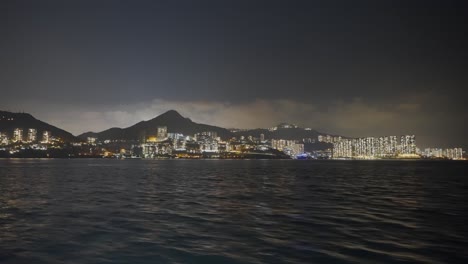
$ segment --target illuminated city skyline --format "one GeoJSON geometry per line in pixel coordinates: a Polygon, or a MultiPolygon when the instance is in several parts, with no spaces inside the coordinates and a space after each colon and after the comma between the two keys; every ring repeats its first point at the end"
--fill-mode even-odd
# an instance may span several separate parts
{"type": "MultiPolygon", "coordinates": [[[[423,150],[417,147],[415,135],[354,138],[324,134],[299,139],[286,139],[291,137],[291,131],[296,133],[311,132],[311,128],[302,128],[294,124],[282,123],[277,126],[261,130],[252,130],[232,129],[230,138],[221,139],[216,131],[204,131],[193,134],[184,134],[172,128],[172,132],[168,133],[168,127],[163,125],[145,129],[138,140],[132,139],[115,138],[111,135],[88,133],[85,139],[76,138],[68,142],[59,137],[52,137],[51,132],[46,130],[42,130],[42,141],[38,140],[36,128],[28,128],[25,136],[21,127],[14,128],[10,134],[8,130],[0,131],[0,157],[32,157],[42,157],[46,154],[49,149],[61,149],[63,154],[69,157],[81,157],[98,156],[110,158],[235,158],[279,158],[306,159],[361,159],[366,160],[373,159],[439,159],[464,160],[465,156],[462,148],[427,148],[423,150]],[[266,138],[263,131],[276,132],[280,134],[266,138]],[[69,149],[70,144],[74,146],[74,150],[69,149]],[[316,150],[310,152],[311,147],[316,150]]],[[[175,111],[169,111],[153,120],[164,120],[174,126],[174,124],[181,129],[186,129],[173,122],[187,121],[175,111]]],[[[25,114],[14,117],[4,111],[1,122],[8,122],[23,121],[25,114]]],[[[202,125],[207,128],[222,129],[217,127],[202,125]]],[[[187,126],[195,124],[188,120],[187,126]]],[[[36,120],[30,116],[26,115],[31,120],[36,120]]]]}

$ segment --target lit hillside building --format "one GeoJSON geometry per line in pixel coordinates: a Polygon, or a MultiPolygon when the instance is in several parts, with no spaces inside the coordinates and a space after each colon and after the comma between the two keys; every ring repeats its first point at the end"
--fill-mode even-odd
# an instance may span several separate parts
{"type": "Polygon", "coordinates": [[[27,141],[30,142],[35,142],[37,139],[37,130],[33,128],[29,128],[28,130],[27,141]]]}
{"type": "Polygon", "coordinates": [[[13,141],[16,142],[22,142],[23,140],[23,130],[19,128],[17,128],[14,130],[13,137],[13,141]]]}
{"type": "Polygon", "coordinates": [[[43,131],[42,138],[42,143],[46,144],[50,143],[51,137],[51,132],[49,131],[43,131]]]}

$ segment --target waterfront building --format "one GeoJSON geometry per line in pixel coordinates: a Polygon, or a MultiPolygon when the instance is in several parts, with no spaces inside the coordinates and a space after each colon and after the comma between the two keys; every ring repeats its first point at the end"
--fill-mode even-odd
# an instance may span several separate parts
{"type": "Polygon", "coordinates": [[[332,153],[333,158],[352,158],[353,156],[353,140],[347,139],[345,139],[338,142],[334,143],[333,154],[332,153]]]}
{"type": "Polygon", "coordinates": [[[454,160],[458,160],[463,159],[463,153],[462,148],[449,148],[444,150],[442,156],[445,158],[454,160]]]}
{"type": "Polygon", "coordinates": [[[350,139],[342,139],[334,143],[333,152],[333,158],[350,158],[363,159],[386,158],[394,158],[398,156],[405,158],[417,158],[416,152],[415,135],[405,135],[400,137],[400,141],[399,144],[396,136],[374,137],[370,137],[350,139]]]}
{"type": "Polygon", "coordinates": [[[455,148],[455,157],[453,158],[458,159],[463,159],[463,152],[462,148],[455,148]]]}
{"type": "Polygon", "coordinates": [[[396,153],[398,146],[397,136],[389,136],[384,138],[385,144],[385,150],[384,152],[386,156],[391,156],[395,154],[393,153],[396,153]]]}
{"type": "Polygon", "coordinates": [[[300,154],[304,153],[304,144],[300,143],[298,143],[294,140],[276,139],[272,139],[271,142],[271,148],[279,150],[292,157],[294,157],[300,154]]]}
{"type": "Polygon", "coordinates": [[[286,146],[282,149],[283,152],[293,158],[295,158],[299,155],[304,153],[304,145],[299,143],[293,143],[293,144],[286,146]]]}
{"type": "Polygon", "coordinates": [[[462,148],[450,148],[446,149],[438,148],[425,148],[421,153],[422,156],[426,158],[442,159],[446,159],[459,160],[463,159],[463,152],[462,148]]]}
{"type": "Polygon", "coordinates": [[[294,144],[296,144],[296,141],[292,140],[278,139],[272,139],[271,142],[271,148],[276,149],[280,151],[282,151],[287,147],[291,146],[294,144]]]}
{"type": "Polygon", "coordinates": [[[422,156],[426,157],[427,158],[442,158],[443,156],[443,150],[439,148],[427,148],[422,152],[422,156]]]}
{"type": "Polygon", "coordinates": [[[164,157],[172,155],[174,150],[172,142],[169,140],[165,141],[159,142],[148,142],[141,145],[142,149],[142,153],[145,158],[149,158],[164,157]]]}
{"type": "Polygon", "coordinates": [[[5,133],[0,133],[0,145],[8,145],[9,143],[9,139],[7,134],[5,133]]]}
{"type": "Polygon", "coordinates": [[[291,155],[289,156],[296,157],[298,155],[303,154],[304,152],[304,144],[298,143],[294,143],[296,144],[293,144],[291,149],[292,151],[291,155]]]}
{"type": "Polygon", "coordinates": [[[400,139],[400,154],[416,154],[415,136],[413,135],[402,135],[400,139]]]}

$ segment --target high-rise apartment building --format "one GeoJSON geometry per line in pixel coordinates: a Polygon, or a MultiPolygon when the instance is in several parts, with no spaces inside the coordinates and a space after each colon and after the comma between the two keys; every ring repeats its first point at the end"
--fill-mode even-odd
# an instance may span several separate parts
{"type": "Polygon", "coordinates": [[[49,143],[50,143],[51,136],[51,132],[49,131],[43,131],[42,136],[42,143],[48,144],[49,143]]]}
{"type": "Polygon", "coordinates": [[[157,129],[157,139],[160,141],[167,138],[167,127],[165,126],[159,126],[157,129]]]}
{"type": "Polygon", "coordinates": [[[23,140],[23,129],[17,128],[16,128],[13,133],[13,141],[16,142],[22,142],[23,140]]]}
{"type": "Polygon", "coordinates": [[[8,145],[9,141],[8,135],[5,133],[0,133],[0,145],[8,145]]]}
{"type": "Polygon", "coordinates": [[[400,137],[400,141],[399,143],[396,136],[375,137],[371,137],[351,139],[343,139],[337,142],[334,142],[333,155],[334,158],[357,158],[361,159],[384,158],[396,157],[402,154],[403,156],[410,157],[416,155],[415,135],[406,135],[400,137]]]}
{"type": "Polygon", "coordinates": [[[29,128],[28,130],[27,141],[30,142],[35,142],[37,139],[37,130],[33,128],[29,128]]]}

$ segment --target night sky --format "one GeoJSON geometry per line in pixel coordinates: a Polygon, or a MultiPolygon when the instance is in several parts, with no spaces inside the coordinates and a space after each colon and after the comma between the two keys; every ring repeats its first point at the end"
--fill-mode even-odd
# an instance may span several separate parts
{"type": "Polygon", "coordinates": [[[468,147],[467,139],[468,103],[464,93],[468,86],[468,9],[464,1],[199,1],[28,1],[15,0],[0,2],[0,110],[29,112],[40,119],[77,134],[91,130],[100,131],[114,126],[125,127],[154,117],[173,108],[194,121],[227,127],[247,128],[270,127],[284,121],[330,133],[353,137],[416,134],[418,147],[468,147]]]}

